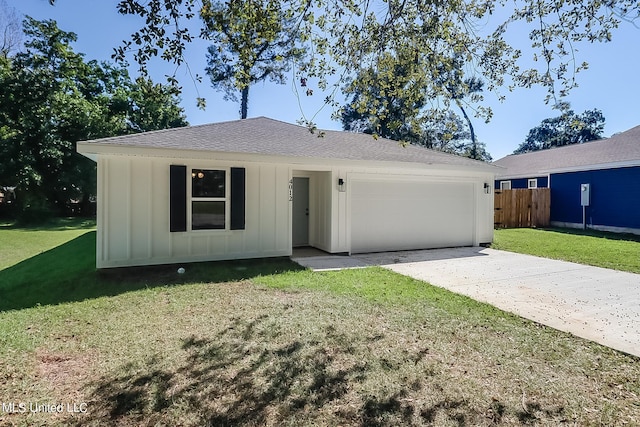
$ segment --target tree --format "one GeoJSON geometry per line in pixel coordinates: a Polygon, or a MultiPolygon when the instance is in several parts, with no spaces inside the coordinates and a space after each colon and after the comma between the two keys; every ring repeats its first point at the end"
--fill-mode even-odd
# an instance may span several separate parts
{"type": "Polygon", "coordinates": [[[474,78],[470,78],[464,81],[463,87],[466,89],[463,91],[454,92],[454,89],[451,90],[452,94],[451,97],[461,111],[469,129],[471,142],[470,148],[468,152],[468,157],[475,159],[481,159],[478,149],[478,143],[472,122],[463,105],[463,100],[466,95],[482,91],[483,83],[481,80],[474,78]]]}
{"type": "Polygon", "coordinates": [[[375,66],[364,69],[345,87],[344,93],[351,96],[351,101],[343,107],[340,115],[344,130],[361,132],[399,141],[422,145],[427,145],[422,125],[425,119],[422,114],[427,101],[420,91],[414,91],[417,95],[411,99],[401,96],[406,92],[407,86],[422,84],[422,80],[415,67],[407,64],[391,52],[381,56],[375,66]]]}
{"type": "Polygon", "coordinates": [[[473,76],[467,78],[463,65],[463,60],[460,54],[454,53],[453,57],[445,63],[441,64],[438,73],[438,85],[444,88],[452,102],[456,105],[462,114],[467,124],[469,136],[471,142],[467,150],[465,150],[466,156],[475,159],[481,159],[478,149],[478,143],[472,121],[467,112],[467,108],[473,108],[477,115],[482,115],[484,109],[481,106],[473,107],[471,103],[477,104],[483,100],[483,94],[484,83],[480,78],[473,76]]]}
{"type": "MultiPolygon", "coordinates": [[[[414,98],[418,89],[427,100],[436,100],[434,109],[446,111],[452,101],[451,95],[438,77],[443,65],[463,70],[474,69],[488,92],[497,92],[500,87],[530,87],[540,85],[548,89],[547,101],[563,107],[563,99],[576,84],[576,75],[588,66],[580,60],[578,49],[581,43],[604,42],[611,40],[615,29],[624,21],[638,20],[640,7],[637,0],[522,0],[493,2],[484,0],[441,1],[403,0],[370,1],[336,0],[288,0],[281,3],[285,18],[296,20],[301,38],[309,47],[311,54],[298,68],[301,77],[318,77],[320,89],[327,86],[332,78],[338,86],[352,79],[363,69],[371,68],[385,54],[412,50],[415,55],[398,55],[406,66],[414,63],[429,82],[423,86],[408,86],[401,97],[414,98]],[[526,46],[509,44],[508,32],[516,24],[519,31],[528,31],[534,67],[523,67],[520,61],[526,46]]],[[[180,65],[184,60],[184,50],[193,37],[186,22],[196,16],[199,2],[195,0],[120,0],[118,6],[120,13],[140,16],[145,24],[115,51],[115,59],[124,60],[130,52],[143,70],[150,59],[156,55],[180,65]]],[[[373,96],[368,103],[374,111],[380,107],[373,96]]],[[[484,110],[485,118],[490,118],[490,110],[484,110]]],[[[236,87],[241,90],[241,82],[236,82],[236,87]]]]}
{"type": "Polygon", "coordinates": [[[173,89],[160,85],[155,85],[146,79],[131,80],[126,70],[96,61],[85,62],[83,54],[74,52],[70,44],[76,40],[76,34],[59,30],[55,21],[38,21],[28,17],[24,23],[25,51],[0,60],[0,180],[2,184],[16,187],[17,200],[26,214],[61,213],[69,200],[81,200],[86,205],[95,193],[95,164],[74,151],[76,141],[124,134],[186,124],[173,89]]]}
{"type": "Polygon", "coordinates": [[[154,83],[150,78],[139,77],[124,86],[123,98],[126,102],[128,109],[122,112],[122,120],[126,123],[127,127],[123,133],[136,133],[162,129],[181,127],[188,125],[183,108],[178,105],[179,100],[174,89],[164,84],[154,83]]]}
{"type": "Polygon", "coordinates": [[[451,99],[460,110],[467,124],[471,143],[466,156],[477,160],[487,156],[486,150],[482,155],[479,151],[479,146],[473,124],[466,110],[465,105],[468,101],[475,102],[481,101],[482,97],[478,95],[482,92],[484,84],[479,78],[473,77],[464,78],[459,67],[449,72],[443,72],[442,76],[446,78],[442,86],[446,87],[451,99]]]}
{"type": "MultiPolygon", "coordinates": [[[[348,84],[344,92],[351,96],[351,101],[342,108],[340,115],[344,130],[368,133],[390,139],[424,146],[477,159],[489,161],[491,157],[477,140],[470,120],[463,106],[463,98],[481,91],[482,83],[472,78],[460,82],[461,73],[456,73],[458,80],[452,78],[453,73],[442,71],[441,78],[446,84],[447,89],[463,114],[468,125],[467,131],[459,117],[449,110],[439,114],[428,108],[428,103],[421,90],[406,90],[410,86],[419,86],[428,84],[421,72],[420,68],[409,62],[389,53],[381,56],[375,66],[360,72],[355,79],[348,84]],[[418,94],[412,98],[403,97],[407,92],[418,94]]],[[[403,53],[414,55],[410,50],[403,53]]],[[[472,95],[471,100],[477,99],[472,95]]]]}
{"type": "Polygon", "coordinates": [[[544,119],[540,125],[530,130],[525,140],[514,152],[514,154],[521,154],[529,152],[547,149],[566,145],[577,144],[591,141],[601,139],[604,128],[605,119],[601,111],[596,109],[586,111],[580,115],[576,115],[571,109],[557,117],[553,118],[544,119]]]}
{"type": "Polygon", "coordinates": [[[477,140],[472,139],[469,129],[463,122],[461,118],[453,112],[449,111],[443,116],[431,119],[424,124],[423,141],[422,145],[426,147],[477,160],[488,162],[492,161],[492,157],[486,149],[486,144],[477,140]]]}
{"type": "Polygon", "coordinates": [[[451,111],[435,116],[422,115],[425,99],[406,100],[395,95],[404,85],[416,83],[416,79],[405,69],[394,66],[386,67],[381,63],[377,68],[367,70],[351,83],[347,91],[352,96],[351,101],[342,108],[340,116],[344,130],[360,132],[411,144],[424,146],[433,149],[485,161],[491,161],[491,157],[487,151],[484,144],[472,139],[461,119],[451,111]],[[372,112],[372,107],[365,103],[371,99],[372,94],[382,107],[372,112]],[[361,97],[362,92],[368,93],[370,97],[361,97]]]}
{"type": "Polygon", "coordinates": [[[0,57],[7,58],[12,53],[18,49],[22,41],[22,36],[20,22],[16,14],[15,9],[9,8],[4,0],[0,0],[0,57]]]}
{"type": "Polygon", "coordinates": [[[278,84],[284,84],[286,72],[290,71],[291,61],[300,59],[304,51],[298,46],[298,35],[294,20],[286,18],[281,7],[282,2],[278,0],[232,0],[224,2],[205,0],[200,15],[204,22],[207,34],[215,43],[208,48],[208,65],[206,71],[214,88],[224,92],[226,100],[238,101],[237,95],[240,91],[241,99],[240,119],[246,119],[248,111],[248,101],[249,89],[251,85],[267,79],[278,84]]]}
{"type": "Polygon", "coordinates": [[[457,148],[456,153],[464,157],[466,157],[487,162],[491,162],[493,159],[491,155],[487,150],[486,143],[478,141],[472,142],[470,141],[466,144],[462,144],[457,148]]]}

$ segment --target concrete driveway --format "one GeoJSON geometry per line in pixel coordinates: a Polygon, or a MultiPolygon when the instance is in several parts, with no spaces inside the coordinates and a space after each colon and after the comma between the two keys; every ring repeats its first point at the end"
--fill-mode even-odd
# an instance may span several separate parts
{"type": "Polygon", "coordinates": [[[504,310],[543,324],[636,356],[640,356],[640,275],[595,267],[478,247],[395,252],[339,256],[326,255],[291,257],[299,264],[317,270],[351,268],[378,265],[489,304],[504,310]]]}

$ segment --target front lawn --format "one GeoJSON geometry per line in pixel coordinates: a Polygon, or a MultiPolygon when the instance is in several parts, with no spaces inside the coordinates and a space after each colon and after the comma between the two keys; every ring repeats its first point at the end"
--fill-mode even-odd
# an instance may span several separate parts
{"type": "Polygon", "coordinates": [[[95,239],[92,231],[76,239],[0,271],[0,296],[10,289],[11,301],[0,310],[0,395],[5,402],[26,403],[25,413],[0,411],[0,425],[111,425],[126,426],[171,425],[195,426],[208,425],[439,425],[637,425],[640,421],[640,360],[506,313],[439,288],[378,268],[372,268],[320,273],[303,270],[285,259],[189,265],[184,275],[178,275],[173,266],[95,273],[89,261],[73,252],[88,249],[95,239]],[[30,412],[28,404],[65,404],[63,413],[30,412]],[[48,268],[68,271],[69,279],[52,273],[50,278],[29,275],[30,268],[44,273],[48,268]]]}
{"type": "Polygon", "coordinates": [[[51,305],[113,295],[151,287],[210,281],[216,282],[241,279],[274,272],[293,266],[290,262],[279,259],[252,260],[233,263],[200,263],[186,266],[188,272],[182,276],[176,273],[177,266],[146,267],[95,271],[95,254],[96,240],[95,223],[77,221],[59,220],[49,227],[21,228],[10,226],[0,227],[0,280],[0,311],[33,307],[39,305],[51,305]]]}
{"type": "Polygon", "coordinates": [[[95,228],[95,221],[82,219],[63,218],[53,220],[48,225],[28,228],[17,227],[10,223],[0,223],[0,270],[45,251],[58,246],[95,228]]]}
{"type": "Polygon", "coordinates": [[[493,248],[503,250],[601,267],[636,273],[640,273],[640,236],[615,234],[589,230],[585,231],[569,229],[501,229],[495,230],[493,248]]]}

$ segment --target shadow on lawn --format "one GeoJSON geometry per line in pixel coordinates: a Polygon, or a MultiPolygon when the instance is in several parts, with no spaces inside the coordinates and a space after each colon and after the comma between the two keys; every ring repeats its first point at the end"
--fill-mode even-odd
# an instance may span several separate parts
{"type": "Polygon", "coordinates": [[[167,265],[96,270],[95,259],[96,231],[90,231],[64,244],[0,271],[0,311],[22,309],[42,305],[49,305],[115,295],[130,291],[153,287],[194,283],[216,283],[239,280],[303,268],[286,258],[258,259],[223,262],[184,263],[179,265],[186,268],[186,274],[177,274],[177,265],[167,265]]]}
{"type": "MultiPolygon", "coordinates": [[[[428,425],[437,420],[446,420],[460,426],[486,424],[488,420],[499,424],[505,407],[496,401],[484,412],[479,412],[462,398],[451,399],[416,380],[400,385],[396,391],[362,390],[360,384],[378,375],[386,360],[373,357],[346,362],[344,355],[353,353],[355,348],[374,344],[377,338],[345,336],[331,326],[324,329],[324,336],[317,341],[294,340],[287,343],[273,344],[273,332],[265,321],[269,317],[263,314],[250,322],[236,318],[221,332],[209,340],[192,336],[182,341],[183,363],[171,370],[159,368],[160,363],[154,356],[148,359],[146,373],[140,375],[140,366],[126,368],[127,374],[115,377],[104,377],[90,385],[92,392],[88,397],[94,406],[80,424],[144,425],[161,424],[171,421],[181,424],[188,418],[193,425],[222,426],[297,424],[378,426],[389,425],[428,425]],[[420,403],[421,396],[441,394],[441,400],[431,405],[420,403]]],[[[411,355],[407,364],[415,369],[414,358],[422,355],[411,355]]]]}
{"type": "Polygon", "coordinates": [[[592,229],[582,230],[584,229],[564,228],[542,228],[539,230],[552,232],[577,236],[587,236],[607,239],[610,240],[614,240],[640,242],[640,235],[633,234],[629,233],[618,233],[594,230],[592,229]]]}
{"type": "Polygon", "coordinates": [[[230,318],[220,331],[207,338],[192,335],[182,340],[178,362],[169,367],[158,355],[148,356],[144,365],[126,366],[113,376],[104,376],[88,384],[86,397],[91,404],[91,410],[80,418],[77,425],[160,425],[171,424],[209,426],[310,425],[378,426],[442,424],[464,426],[501,424],[508,418],[522,425],[534,425],[539,422],[557,420],[563,415],[563,407],[543,408],[535,402],[509,407],[495,398],[483,408],[469,402],[456,388],[447,375],[430,378],[438,374],[424,370],[423,362],[430,364],[422,350],[407,351],[404,361],[396,366],[388,366],[387,353],[369,351],[377,345],[382,335],[370,336],[345,332],[331,325],[324,326],[314,338],[304,337],[282,340],[272,320],[286,314],[271,312],[270,316],[257,313],[254,319],[230,318]],[[383,380],[384,386],[371,385],[383,380]]]}

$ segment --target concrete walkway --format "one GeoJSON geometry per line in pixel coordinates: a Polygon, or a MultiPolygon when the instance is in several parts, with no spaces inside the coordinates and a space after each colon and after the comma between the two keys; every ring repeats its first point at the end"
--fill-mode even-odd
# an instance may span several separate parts
{"type": "Polygon", "coordinates": [[[640,356],[640,275],[635,274],[477,247],[449,249],[362,254],[350,256],[334,256],[326,254],[295,257],[291,258],[302,265],[317,270],[352,268],[379,265],[404,275],[410,276],[490,304],[501,309],[543,324],[636,356],[640,356]]]}

